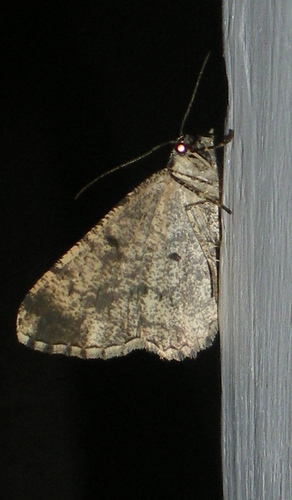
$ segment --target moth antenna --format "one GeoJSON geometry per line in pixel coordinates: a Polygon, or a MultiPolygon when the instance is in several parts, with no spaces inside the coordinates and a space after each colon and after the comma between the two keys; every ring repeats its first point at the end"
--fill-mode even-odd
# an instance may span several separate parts
{"type": "Polygon", "coordinates": [[[86,185],[76,194],[75,199],[76,201],[80,196],[81,194],[95,183],[101,179],[118,170],[119,170],[144,158],[161,148],[171,144],[174,144],[178,141],[169,141],[164,143],[163,143],[156,146],[147,152],[129,161],[119,165],[103,173],[91,181],[86,185]]]}
{"type": "MultiPolygon", "coordinates": [[[[81,195],[81,194],[97,182],[108,175],[129,165],[141,160],[151,154],[157,150],[170,144],[176,144],[177,140],[175,141],[170,141],[157,145],[147,152],[129,161],[119,165],[105,172],[97,177],[91,181],[86,185],[76,194],[75,199],[76,201],[81,195]]],[[[184,116],[182,122],[179,135],[182,136],[185,123],[188,116],[194,100],[206,65],[210,56],[211,52],[209,51],[204,61],[197,79],[194,90],[184,116]]]]}
{"type": "Polygon", "coordinates": [[[203,63],[199,74],[189,103],[184,116],[182,122],[180,130],[180,136],[184,135],[183,134],[184,126],[193,104],[202,76],[211,53],[211,51],[210,50],[207,54],[203,63]]]}

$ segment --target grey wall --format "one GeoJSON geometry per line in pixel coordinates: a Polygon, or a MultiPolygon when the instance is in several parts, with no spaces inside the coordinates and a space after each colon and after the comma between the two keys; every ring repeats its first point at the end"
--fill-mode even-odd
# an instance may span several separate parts
{"type": "Polygon", "coordinates": [[[241,0],[225,0],[223,8],[224,12],[225,52],[229,90],[230,105],[226,128],[234,128],[234,141],[226,148],[224,203],[234,212],[231,216],[223,213],[223,246],[222,250],[220,322],[221,332],[223,401],[223,435],[222,439],[223,457],[224,499],[292,499],[291,463],[291,442],[292,331],[291,324],[292,272],[292,231],[291,196],[292,174],[291,143],[292,80],[292,3],[288,0],[241,0]]]}

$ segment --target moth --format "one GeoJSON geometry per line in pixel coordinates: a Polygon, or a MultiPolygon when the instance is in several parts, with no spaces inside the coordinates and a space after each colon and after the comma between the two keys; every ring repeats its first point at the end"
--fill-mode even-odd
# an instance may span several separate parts
{"type": "Polygon", "coordinates": [[[19,341],[31,348],[53,354],[62,354],[84,358],[108,358],[124,355],[136,349],[145,349],[167,360],[181,360],[188,357],[195,357],[199,351],[211,345],[218,328],[217,318],[219,234],[219,212],[222,207],[215,148],[221,146],[215,143],[213,131],[205,135],[193,137],[181,133],[174,146],[167,166],[147,179],[131,192],[40,278],[21,303],[17,319],[17,333],[19,341]]]}

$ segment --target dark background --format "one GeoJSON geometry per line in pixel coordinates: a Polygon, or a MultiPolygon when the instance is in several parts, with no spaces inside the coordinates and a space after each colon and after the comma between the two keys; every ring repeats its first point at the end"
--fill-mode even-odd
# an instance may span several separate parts
{"type": "Polygon", "coordinates": [[[1,80],[5,83],[1,93],[1,291],[2,295],[1,320],[0,494],[3,499],[62,499],[221,499],[220,424],[220,355],[218,338],[210,349],[199,353],[197,359],[180,362],[163,362],[157,356],[142,351],[107,361],[98,360],[86,361],[34,352],[17,343],[15,332],[15,319],[20,302],[33,284],[50,266],[135,185],[167,163],[169,150],[164,150],[99,182],[75,202],[74,197],[79,189],[101,172],[139,155],[157,144],[176,137],[202,63],[208,51],[212,52],[185,132],[206,132],[211,127],[222,133],[226,106],[226,82],[222,55],[221,6],[217,0],[194,0],[178,2],[105,2],[72,0],[67,2],[10,2],[1,14],[1,80]]]}

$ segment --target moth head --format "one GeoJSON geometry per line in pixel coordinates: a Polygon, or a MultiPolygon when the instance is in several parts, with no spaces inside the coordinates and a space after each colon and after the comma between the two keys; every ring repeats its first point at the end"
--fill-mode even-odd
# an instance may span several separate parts
{"type": "Polygon", "coordinates": [[[185,156],[188,151],[192,151],[192,147],[194,146],[195,142],[193,137],[189,135],[185,135],[178,138],[177,142],[174,148],[174,150],[177,154],[181,156],[185,156]]]}

